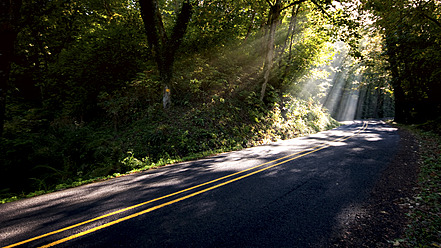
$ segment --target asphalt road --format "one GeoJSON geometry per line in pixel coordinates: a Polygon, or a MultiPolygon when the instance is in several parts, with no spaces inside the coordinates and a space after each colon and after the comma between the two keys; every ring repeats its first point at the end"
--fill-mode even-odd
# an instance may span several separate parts
{"type": "Polygon", "coordinates": [[[196,161],[177,164],[45,195],[0,205],[0,247],[246,247],[326,247],[332,238],[340,232],[362,211],[361,205],[368,199],[370,191],[395,154],[399,140],[397,130],[380,121],[357,121],[333,130],[309,136],[219,155],[196,161]]]}

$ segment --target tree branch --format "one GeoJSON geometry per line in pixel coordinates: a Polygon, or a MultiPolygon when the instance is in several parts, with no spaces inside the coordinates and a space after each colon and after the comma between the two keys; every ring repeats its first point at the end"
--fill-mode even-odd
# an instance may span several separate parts
{"type": "Polygon", "coordinates": [[[431,2],[425,2],[427,3],[422,3],[418,8],[421,16],[426,18],[433,22],[434,23],[439,27],[441,28],[441,24],[440,21],[439,21],[435,18],[431,17],[425,13],[424,8],[431,2]]]}
{"type": "Polygon", "coordinates": [[[316,2],[316,0],[311,0],[311,2],[315,4],[323,13],[329,17],[330,17],[332,16],[328,13],[326,11],[323,7],[316,2]]]}
{"type": "Polygon", "coordinates": [[[144,21],[144,25],[146,30],[147,36],[148,41],[150,46],[156,53],[160,53],[160,32],[158,27],[163,25],[160,21],[162,22],[162,20],[158,18],[157,12],[158,7],[157,5],[157,1],[153,0],[139,0],[140,8],[142,17],[144,21]]]}
{"type": "Polygon", "coordinates": [[[424,13],[422,14],[423,16],[424,17],[430,20],[434,23],[439,27],[441,28],[441,23],[436,19],[431,17],[424,13]]]}
{"type": "Polygon", "coordinates": [[[284,10],[289,8],[295,5],[297,5],[307,1],[308,0],[300,0],[293,2],[287,6],[281,9],[281,11],[285,11],[284,10]]]}
{"type": "Polygon", "coordinates": [[[274,4],[273,4],[268,0],[265,1],[272,7],[274,4]]]}
{"type": "MultiPolygon", "coordinates": [[[[176,52],[182,41],[183,37],[185,33],[193,11],[193,7],[189,0],[185,0],[182,5],[180,13],[179,13],[171,35],[171,38],[169,42],[170,45],[168,51],[169,49],[171,50],[167,52],[172,52],[172,53],[176,52]]],[[[174,56],[174,54],[171,55],[174,56]]]]}
{"type": "Polygon", "coordinates": [[[175,55],[181,43],[184,36],[193,11],[193,6],[190,0],[184,0],[181,7],[180,13],[178,14],[169,39],[168,38],[163,23],[161,14],[159,10],[158,0],[139,0],[141,11],[141,13],[146,31],[149,44],[154,52],[153,56],[156,61],[161,79],[164,87],[163,96],[163,104],[164,110],[170,106],[171,102],[170,84],[173,76],[173,66],[175,58],[175,55]]]}

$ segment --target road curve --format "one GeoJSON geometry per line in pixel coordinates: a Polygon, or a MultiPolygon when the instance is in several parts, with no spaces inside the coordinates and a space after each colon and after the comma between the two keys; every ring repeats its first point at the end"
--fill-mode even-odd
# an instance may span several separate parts
{"type": "Polygon", "coordinates": [[[342,231],[354,219],[369,196],[370,191],[396,152],[399,140],[397,130],[380,121],[355,121],[335,129],[313,135],[223,154],[196,161],[182,163],[49,194],[0,205],[0,247],[326,247],[333,236],[342,231]]]}

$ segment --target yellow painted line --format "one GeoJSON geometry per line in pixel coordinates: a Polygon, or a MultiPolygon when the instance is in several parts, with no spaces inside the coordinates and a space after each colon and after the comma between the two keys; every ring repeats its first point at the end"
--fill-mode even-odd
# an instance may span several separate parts
{"type": "MultiPolygon", "coordinates": [[[[274,167],[296,159],[331,146],[328,144],[323,144],[314,147],[306,149],[311,151],[295,157],[247,174],[220,184],[208,188],[182,197],[165,203],[116,220],[68,237],[54,242],[42,247],[50,247],[87,234],[121,222],[138,216],[166,206],[203,193],[208,191],[225,185],[274,167]]],[[[305,151],[305,150],[282,157],[235,173],[204,183],[170,194],[144,202],[122,209],[82,222],[60,229],[13,244],[3,247],[4,248],[11,248],[49,236],[80,226],[114,215],[157,201],[163,199],[213,183],[266,165],[272,163],[297,155],[305,151]]],[[[367,122],[364,122],[361,128],[355,133],[353,135],[341,137],[329,142],[338,142],[346,140],[356,135],[367,128],[367,122]]]]}
{"type": "MultiPolygon", "coordinates": [[[[128,220],[164,207],[181,201],[198,195],[206,192],[226,185],[231,183],[245,178],[272,168],[288,162],[305,156],[331,146],[330,144],[326,144],[316,149],[272,165],[250,173],[241,176],[219,184],[210,187],[193,193],[171,201],[147,209],[110,222],[104,224],[82,232],[78,233],[56,241],[46,245],[39,247],[42,248],[46,248],[54,246],[97,231],[122,222],[128,220]]],[[[364,128],[363,126],[356,134],[357,134],[368,127],[363,124],[364,128]]],[[[342,141],[347,140],[355,135],[350,135],[341,140],[342,141]]],[[[341,138],[334,140],[334,142],[338,140],[341,138]]]]}
{"type": "MultiPolygon", "coordinates": [[[[46,237],[81,226],[89,223],[121,213],[137,208],[141,206],[173,196],[210,184],[245,172],[280,160],[289,157],[296,155],[305,151],[301,151],[296,153],[288,155],[284,157],[271,161],[249,168],[220,178],[215,179],[211,181],[204,183],[176,192],[141,203],[122,209],[91,219],[60,229],[38,236],[16,243],[3,247],[4,248],[10,248],[14,247],[33,241],[46,237]]],[[[309,149],[315,149],[315,147],[309,149]]]]}
{"type": "Polygon", "coordinates": [[[40,247],[41,248],[45,248],[54,246],[65,242],[85,235],[99,230],[116,224],[139,216],[144,214],[161,208],[181,201],[195,196],[231,183],[261,172],[277,166],[304,156],[323,149],[328,147],[331,145],[326,145],[314,150],[295,157],[261,169],[241,176],[219,184],[213,186],[193,193],[171,201],[161,204],[133,214],[99,226],[93,228],[70,236],[40,247]]]}

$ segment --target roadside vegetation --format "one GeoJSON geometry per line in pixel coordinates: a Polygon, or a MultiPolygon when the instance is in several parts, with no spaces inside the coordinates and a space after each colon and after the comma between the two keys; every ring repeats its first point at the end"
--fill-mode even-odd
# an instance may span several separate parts
{"type": "Polygon", "coordinates": [[[415,196],[407,201],[409,223],[406,229],[406,237],[398,242],[402,247],[441,247],[441,123],[441,119],[430,121],[424,124],[408,126],[403,126],[410,130],[418,137],[420,145],[419,152],[421,157],[419,178],[415,196]]]}
{"type": "MultiPolygon", "coordinates": [[[[308,134],[338,126],[337,122],[318,104],[311,101],[299,100],[287,95],[281,98],[274,94],[272,103],[265,105],[257,100],[251,91],[238,99],[225,99],[221,97],[213,97],[210,102],[199,107],[177,107],[164,113],[160,106],[144,111],[136,118],[125,112],[110,112],[107,125],[100,126],[96,123],[87,124],[65,123],[53,123],[50,128],[39,130],[39,134],[28,135],[19,140],[10,141],[6,139],[2,140],[1,148],[7,150],[6,157],[27,153],[27,157],[22,155],[20,164],[8,164],[2,171],[15,181],[9,185],[18,186],[29,185],[21,194],[5,192],[1,195],[2,203],[79,185],[182,161],[195,159],[222,152],[235,150],[308,134]],[[119,124],[116,130],[113,118],[116,113],[119,119],[132,118],[130,122],[119,124]]],[[[125,106],[118,105],[114,108],[120,108],[125,106]]]]}
{"type": "Polygon", "coordinates": [[[441,25],[439,18],[441,11],[438,1],[393,1],[269,0],[265,1],[223,0],[88,0],[73,1],[29,0],[18,1],[0,0],[0,109],[0,197],[3,202],[162,165],[231,150],[249,147],[331,128],[338,124],[332,119],[381,118],[395,115],[396,121],[404,123],[421,123],[439,116],[441,110],[439,74],[441,25]]]}
{"type": "Polygon", "coordinates": [[[1,70],[10,74],[0,76],[0,197],[3,202],[176,162],[294,137],[334,127],[336,123],[325,109],[315,99],[298,97],[309,70],[329,61],[336,52],[327,44],[340,37],[337,32],[331,33],[323,27],[346,27],[348,23],[336,23],[343,20],[342,11],[317,3],[306,1],[293,5],[286,1],[278,1],[276,6],[264,1],[167,1],[85,0],[72,2],[24,0],[4,3],[10,12],[0,13],[2,32],[12,34],[4,44],[16,44],[11,47],[0,47],[9,57],[2,56],[1,70]],[[324,8],[333,12],[325,15],[324,8]],[[144,20],[153,16],[155,20],[144,20]],[[270,23],[268,16],[274,17],[270,23]]]}

